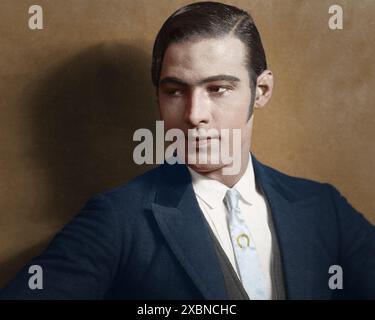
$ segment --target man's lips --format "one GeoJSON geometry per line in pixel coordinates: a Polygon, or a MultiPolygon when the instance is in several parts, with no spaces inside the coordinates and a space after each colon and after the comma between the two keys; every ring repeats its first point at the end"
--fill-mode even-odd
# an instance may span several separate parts
{"type": "Polygon", "coordinates": [[[185,137],[186,140],[191,141],[197,141],[197,143],[200,139],[201,141],[208,140],[216,139],[220,140],[220,137],[206,136],[208,137],[195,137],[191,136],[189,137],[185,137]]]}
{"type": "Polygon", "coordinates": [[[190,136],[185,138],[189,144],[189,142],[191,143],[195,142],[195,144],[198,148],[199,147],[205,146],[211,144],[211,141],[214,140],[220,140],[220,137],[218,136],[212,137],[214,136],[208,136],[200,137],[194,136],[190,136]]]}
{"type": "Polygon", "coordinates": [[[218,136],[209,135],[205,136],[207,135],[202,136],[194,135],[185,135],[185,139],[197,140],[202,139],[200,140],[213,139],[220,139],[220,138],[219,134],[218,136]]]}

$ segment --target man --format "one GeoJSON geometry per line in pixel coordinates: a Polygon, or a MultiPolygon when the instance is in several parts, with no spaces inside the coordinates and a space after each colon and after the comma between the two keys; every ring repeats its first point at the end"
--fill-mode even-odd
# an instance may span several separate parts
{"type": "Polygon", "coordinates": [[[222,141],[222,135],[208,136],[207,129],[241,131],[239,147],[232,152],[232,160],[215,162],[209,157],[207,163],[165,164],[114,190],[93,197],[76,217],[58,233],[44,253],[31,261],[1,293],[3,298],[31,298],[95,299],[108,298],[133,299],[308,299],[375,298],[375,228],[350,206],[333,186],[288,176],[262,164],[250,153],[251,135],[254,119],[253,108],[263,108],[270,99],[273,88],[273,74],[267,67],[265,55],[258,31],[249,14],[235,7],[212,2],[191,4],[178,10],[165,22],[156,39],[153,52],[152,79],[157,91],[160,114],[167,129],[178,128],[198,141],[195,150],[197,154],[217,152],[214,148],[214,140],[222,141]],[[43,270],[43,290],[31,290],[28,285],[30,275],[28,271],[30,265],[39,265],[43,270]],[[239,171],[234,174],[225,174],[224,170],[236,161],[240,163],[239,171]],[[332,284],[330,271],[332,267],[338,270],[336,283],[332,284]]]}

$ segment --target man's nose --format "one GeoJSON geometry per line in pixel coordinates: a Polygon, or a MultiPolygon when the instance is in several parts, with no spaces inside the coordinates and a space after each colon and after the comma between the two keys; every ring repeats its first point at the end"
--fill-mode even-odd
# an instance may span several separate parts
{"type": "Polygon", "coordinates": [[[198,90],[192,90],[188,97],[185,108],[185,119],[191,126],[195,127],[200,125],[209,123],[210,119],[210,105],[207,97],[203,93],[198,90]]]}

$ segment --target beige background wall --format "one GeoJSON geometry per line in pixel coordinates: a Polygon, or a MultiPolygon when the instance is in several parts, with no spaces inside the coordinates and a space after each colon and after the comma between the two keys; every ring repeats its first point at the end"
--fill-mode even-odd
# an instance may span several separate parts
{"type": "MultiPolygon", "coordinates": [[[[156,114],[153,91],[149,77],[150,54],[154,38],[164,19],[176,9],[191,1],[115,0],[1,0],[0,5],[0,268],[0,287],[31,257],[40,252],[52,235],[77,212],[91,195],[119,185],[147,169],[132,164],[133,130],[142,127],[153,128],[156,114]],[[33,4],[40,4],[44,10],[45,30],[33,31],[28,29],[28,7],[33,4]]],[[[289,174],[332,183],[338,187],[354,206],[375,223],[374,170],[375,146],[373,142],[375,130],[374,26],[375,0],[318,0],[241,0],[228,2],[248,10],[253,14],[262,35],[270,66],[276,77],[276,90],[271,103],[266,109],[256,112],[253,139],[253,151],[260,160],[289,174]],[[341,4],[344,10],[344,30],[331,31],[328,27],[328,7],[332,4],[341,4]]]]}

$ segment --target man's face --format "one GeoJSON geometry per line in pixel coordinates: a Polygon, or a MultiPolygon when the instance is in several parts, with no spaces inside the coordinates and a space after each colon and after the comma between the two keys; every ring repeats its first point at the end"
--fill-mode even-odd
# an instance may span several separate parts
{"type": "MultiPolygon", "coordinates": [[[[227,36],[228,37],[190,40],[172,44],[167,48],[163,61],[158,92],[160,113],[166,129],[178,128],[182,130],[187,138],[189,129],[194,129],[194,134],[200,135],[203,131],[198,129],[216,129],[219,134],[222,129],[229,129],[230,134],[236,129],[241,129],[241,150],[232,150],[236,156],[244,157],[249,152],[253,117],[247,122],[251,98],[251,94],[249,72],[246,65],[246,47],[237,37],[227,36]]],[[[222,142],[223,138],[219,136],[201,140],[196,148],[196,153],[203,152],[220,152],[214,149],[215,145],[213,139],[222,142]]],[[[202,173],[216,170],[226,165],[221,162],[217,164],[212,164],[208,156],[208,164],[188,164],[192,169],[202,173]]]]}

